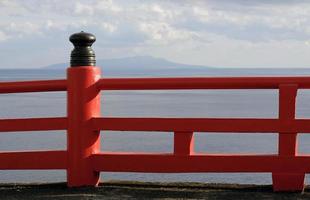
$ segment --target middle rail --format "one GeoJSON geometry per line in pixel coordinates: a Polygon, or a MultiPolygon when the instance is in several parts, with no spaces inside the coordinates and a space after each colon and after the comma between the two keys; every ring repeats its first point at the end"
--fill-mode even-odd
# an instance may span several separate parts
{"type": "Polygon", "coordinates": [[[182,78],[104,78],[99,80],[98,85],[99,89],[104,90],[154,90],[191,89],[278,89],[280,85],[285,85],[289,84],[298,85],[298,89],[310,89],[310,77],[214,77],[190,77],[182,78]]]}
{"type": "Polygon", "coordinates": [[[251,132],[258,133],[272,133],[293,134],[297,132],[302,133],[310,133],[310,119],[297,119],[286,121],[279,119],[256,119],[251,118],[247,119],[243,118],[237,118],[233,119],[229,118],[122,118],[105,117],[101,118],[92,118],[92,127],[96,130],[123,131],[150,131],[179,132],[221,132],[225,133],[230,132],[247,133],[251,132]]]}

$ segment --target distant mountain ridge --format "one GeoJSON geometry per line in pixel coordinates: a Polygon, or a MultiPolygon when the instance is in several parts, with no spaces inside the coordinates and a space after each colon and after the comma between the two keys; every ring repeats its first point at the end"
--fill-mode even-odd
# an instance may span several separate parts
{"type": "MultiPolygon", "coordinates": [[[[168,69],[175,68],[173,69],[196,68],[212,68],[208,66],[194,65],[183,64],[170,61],[162,58],[158,58],[150,56],[135,56],[133,57],[116,58],[110,59],[100,59],[96,61],[96,65],[103,68],[124,68],[128,69],[128,68],[137,70],[142,68],[145,69],[149,69],[153,68],[160,69],[158,68],[164,69],[168,69]]],[[[59,64],[55,64],[44,67],[45,68],[50,68],[48,69],[55,68],[53,69],[60,68],[64,68],[68,67],[69,63],[57,63],[59,64]]]]}
{"type": "MultiPolygon", "coordinates": [[[[103,74],[114,74],[116,73],[121,75],[124,74],[128,75],[129,74],[149,74],[156,73],[154,74],[161,73],[172,73],[191,71],[203,71],[213,68],[208,66],[192,65],[178,63],[167,60],[162,58],[158,58],[150,56],[136,56],[134,57],[117,58],[111,59],[100,59],[96,61],[96,65],[102,68],[103,74]]],[[[68,67],[70,63],[59,63],[43,67],[46,69],[64,69],[68,67]]]]}
{"type": "MultiPolygon", "coordinates": [[[[213,77],[220,76],[291,76],[289,75],[297,76],[310,75],[310,68],[217,68],[208,66],[194,65],[182,64],[170,61],[162,58],[158,58],[150,56],[137,56],[133,57],[129,57],[110,59],[98,59],[96,65],[101,67],[103,76],[156,76],[160,77],[175,76],[209,76],[213,77]]],[[[69,65],[69,63],[59,63],[40,68],[51,70],[53,69],[58,70],[65,70],[69,65]]]]}

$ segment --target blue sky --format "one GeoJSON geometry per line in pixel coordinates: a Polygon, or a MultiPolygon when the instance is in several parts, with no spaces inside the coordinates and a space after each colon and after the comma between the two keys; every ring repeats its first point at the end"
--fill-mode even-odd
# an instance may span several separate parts
{"type": "Polygon", "coordinates": [[[71,34],[83,30],[95,34],[97,38],[94,48],[98,59],[103,58],[113,58],[144,55],[159,57],[182,63],[224,67],[310,67],[310,1],[294,0],[250,0],[207,0],[201,1],[165,0],[149,1],[131,0],[92,0],[88,1],[66,0],[27,0],[23,1],[5,0],[0,0],[0,36],[1,68],[33,68],[61,62],[68,62],[72,46],[67,39],[71,34]]]}

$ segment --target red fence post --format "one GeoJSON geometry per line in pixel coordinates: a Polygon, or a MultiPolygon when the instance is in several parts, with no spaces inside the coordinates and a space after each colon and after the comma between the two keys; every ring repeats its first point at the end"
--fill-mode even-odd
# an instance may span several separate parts
{"type": "Polygon", "coordinates": [[[69,187],[86,186],[96,186],[99,182],[99,172],[94,171],[89,158],[91,155],[100,151],[100,140],[99,131],[94,131],[91,126],[91,118],[100,116],[100,91],[96,86],[97,81],[100,79],[100,69],[95,66],[95,55],[91,47],[92,44],[95,40],[95,35],[82,32],[74,34],[70,37],[70,41],[74,44],[75,48],[71,54],[71,66],[67,71],[67,84],[68,98],[67,103],[68,121],[67,144],[68,165],[67,168],[67,183],[69,187]]]}
{"type": "MultiPolygon", "coordinates": [[[[295,119],[295,107],[298,85],[294,84],[287,84],[285,85],[280,85],[279,90],[279,119],[284,123],[289,123],[290,121],[295,119]]],[[[282,171],[272,172],[273,187],[274,191],[302,191],[304,188],[304,183],[305,173],[298,173],[286,170],[286,166],[284,165],[282,171]]],[[[296,156],[298,152],[297,133],[279,133],[278,153],[280,157],[290,157],[292,158],[296,156]]]]}
{"type": "Polygon", "coordinates": [[[188,156],[193,154],[194,152],[194,137],[193,132],[174,132],[174,155],[188,156]]]}

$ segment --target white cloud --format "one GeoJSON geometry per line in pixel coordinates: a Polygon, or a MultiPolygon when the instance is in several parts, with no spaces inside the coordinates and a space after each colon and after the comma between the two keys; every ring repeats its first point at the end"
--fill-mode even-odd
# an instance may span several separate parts
{"type": "Polygon", "coordinates": [[[28,35],[32,34],[36,35],[38,34],[42,34],[40,27],[38,24],[27,21],[23,22],[12,22],[8,24],[9,25],[5,27],[5,30],[9,33],[18,33],[16,34],[20,37],[23,37],[23,35],[28,35]]]}
{"type": "Polygon", "coordinates": [[[141,23],[140,26],[140,30],[146,34],[148,35],[152,42],[156,42],[157,41],[166,44],[170,42],[179,41],[190,39],[191,39],[192,33],[188,31],[179,30],[173,27],[166,23],[156,22],[152,22],[148,23],[141,23]]]}
{"type": "Polygon", "coordinates": [[[104,14],[108,14],[121,12],[123,9],[118,5],[111,0],[103,0],[99,1],[93,1],[95,2],[87,1],[82,2],[84,3],[78,2],[73,3],[75,4],[74,13],[81,16],[84,16],[98,14],[96,15],[104,14]],[[101,13],[103,12],[108,12],[106,13],[101,13]]]}
{"type": "Polygon", "coordinates": [[[99,10],[105,11],[116,12],[121,12],[123,9],[118,5],[111,0],[101,0],[103,1],[98,1],[95,5],[94,7],[99,10]]]}
{"type": "Polygon", "coordinates": [[[0,42],[5,41],[9,39],[9,36],[4,33],[5,32],[0,31],[0,42]]]}
{"type": "Polygon", "coordinates": [[[310,41],[305,41],[305,45],[310,46],[310,41]]]}
{"type": "Polygon", "coordinates": [[[223,35],[229,38],[259,42],[263,42],[273,40],[284,40],[288,39],[303,40],[307,40],[310,36],[309,30],[310,24],[310,4],[305,3],[295,4],[261,3],[252,3],[240,1],[233,2],[229,1],[197,1],[190,3],[183,3],[171,1],[141,1],[137,0],[127,1],[117,0],[119,1],[108,0],[76,1],[70,0],[63,2],[58,0],[52,1],[14,1],[4,0],[0,2],[0,18],[0,28],[8,31],[4,27],[10,27],[13,23],[17,27],[11,27],[10,34],[22,36],[34,32],[44,33],[52,28],[60,30],[68,30],[74,28],[82,28],[89,27],[92,29],[98,27],[102,30],[112,33],[116,31],[119,24],[130,24],[142,33],[146,33],[155,40],[162,41],[166,37],[166,41],[173,41],[173,38],[180,39],[193,39],[192,34],[200,35],[206,32],[223,35]],[[25,24],[30,27],[28,30],[24,30],[25,24]]]}
{"type": "Polygon", "coordinates": [[[28,10],[24,8],[23,5],[16,1],[12,0],[1,0],[0,3],[0,10],[2,14],[0,14],[0,16],[3,15],[14,16],[18,16],[20,14],[26,13],[27,11],[28,10]]]}
{"type": "MultiPolygon", "coordinates": [[[[310,1],[299,1],[299,3],[291,3],[291,1],[248,1],[240,0],[232,1],[226,0],[218,1],[214,0],[200,1],[168,1],[116,0],[53,0],[49,1],[45,0],[20,1],[16,0],[0,0],[0,41],[3,45],[7,41],[15,41],[34,38],[39,35],[43,39],[59,38],[62,34],[62,39],[73,33],[81,30],[93,32],[97,37],[96,48],[109,48],[116,58],[121,56],[116,53],[122,54],[129,51],[160,55],[182,60],[187,54],[193,62],[209,63],[213,64],[219,62],[228,66],[230,62],[236,65],[249,62],[249,58],[242,61],[242,56],[254,59],[257,54],[257,63],[262,62],[261,57],[265,55],[261,49],[268,48],[265,52],[277,54],[270,57],[270,63],[281,62],[279,55],[283,58],[285,54],[284,49],[292,53],[293,49],[286,46],[299,48],[307,52],[309,48],[310,34],[310,1]],[[172,54],[177,52],[180,57],[172,54]],[[283,49],[279,48],[282,44],[283,49]]],[[[297,55],[299,59],[309,63],[307,59],[297,55]]],[[[53,47],[57,49],[62,47],[53,47]]]]}
{"type": "Polygon", "coordinates": [[[208,10],[209,9],[198,7],[199,6],[194,6],[192,9],[193,15],[198,17],[202,22],[206,22],[210,21],[210,14],[208,10]]]}
{"type": "Polygon", "coordinates": [[[78,2],[75,4],[74,13],[78,14],[87,15],[93,15],[94,11],[94,8],[92,6],[80,3],[81,2],[78,2]]]}
{"type": "Polygon", "coordinates": [[[113,24],[105,22],[103,22],[98,25],[100,26],[104,29],[103,30],[108,32],[111,33],[115,32],[117,30],[117,26],[113,24]]]}

